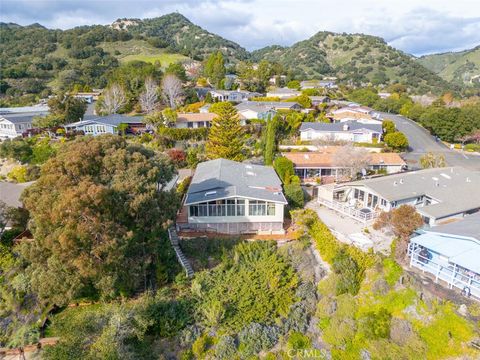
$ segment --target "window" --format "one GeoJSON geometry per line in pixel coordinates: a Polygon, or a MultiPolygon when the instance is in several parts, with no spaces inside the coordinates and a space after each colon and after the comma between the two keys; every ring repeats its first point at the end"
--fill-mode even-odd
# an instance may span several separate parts
{"type": "Polygon", "coordinates": [[[235,199],[229,199],[226,201],[227,205],[227,216],[235,216],[235,199]]]}
{"type": "Polygon", "coordinates": [[[267,215],[270,216],[274,216],[275,214],[275,203],[268,203],[267,210],[267,215]]]}
{"type": "Polygon", "coordinates": [[[191,122],[187,122],[187,127],[189,128],[193,128],[193,123],[191,122]]]}
{"type": "Polygon", "coordinates": [[[245,200],[241,199],[236,199],[237,206],[236,204],[237,214],[235,215],[240,216],[245,216],[245,200]]]}
{"type": "Polygon", "coordinates": [[[263,201],[255,200],[250,200],[249,203],[249,215],[254,216],[274,216],[275,214],[275,203],[271,203],[263,201]]]}

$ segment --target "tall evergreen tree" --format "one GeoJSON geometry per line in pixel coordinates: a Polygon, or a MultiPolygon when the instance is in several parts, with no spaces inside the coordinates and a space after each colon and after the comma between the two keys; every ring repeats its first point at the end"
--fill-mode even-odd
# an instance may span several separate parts
{"type": "Polygon", "coordinates": [[[276,115],[274,118],[268,121],[266,128],[266,133],[265,144],[264,155],[265,165],[272,165],[275,152],[276,148],[276,135],[278,124],[278,118],[276,115]]]}
{"type": "Polygon", "coordinates": [[[243,158],[242,150],[243,148],[243,129],[240,124],[239,118],[236,110],[231,103],[224,102],[226,103],[217,103],[211,111],[216,113],[217,115],[212,122],[212,126],[210,129],[208,139],[206,146],[207,156],[211,159],[222,158],[239,161],[243,158]]]}
{"type": "Polygon", "coordinates": [[[225,63],[223,55],[219,50],[217,53],[212,53],[209,57],[205,63],[204,68],[204,72],[205,76],[209,79],[209,82],[217,87],[219,87],[226,74],[225,63]]]}

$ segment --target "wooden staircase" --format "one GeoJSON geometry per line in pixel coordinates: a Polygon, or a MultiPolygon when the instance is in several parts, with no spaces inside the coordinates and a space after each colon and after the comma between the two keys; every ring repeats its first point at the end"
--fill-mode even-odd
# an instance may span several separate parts
{"type": "Polygon", "coordinates": [[[169,238],[176,255],[179,262],[186,272],[186,276],[189,278],[193,276],[194,272],[192,267],[190,263],[183,253],[179,245],[179,238],[175,228],[171,226],[168,230],[169,238]]]}

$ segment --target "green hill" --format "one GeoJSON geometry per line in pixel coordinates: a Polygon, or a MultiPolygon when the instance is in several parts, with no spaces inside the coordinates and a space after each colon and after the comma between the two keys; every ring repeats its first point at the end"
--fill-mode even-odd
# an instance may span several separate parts
{"type": "Polygon", "coordinates": [[[459,52],[450,52],[439,54],[428,55],[418,58],[418,63],[436,73],[444,79],[453,82],[457,84],[478,85],[480,78],[480,46],[478,46],[473,49],[459,52]]]}
{"type": "Polygon", "coordinates": [[[400,82],[410,87],[414,92],[423,93],[429,92],[438,93],[444,91],[449,85],[439,77],[416,62],[413,57],[402,52],[386,44],[384,40],[377,37],[360,34],[340,34],[329,32],[319,32],[309,39],[296,43],[290,47],[272,46],[255,51],[251,54],[255,60],[265,59],[279,62],[297,77],[316,78],[324,76],[337,76],[341,82],[346,82],[358,85],[369,83],[376,85],[400,82]]]}

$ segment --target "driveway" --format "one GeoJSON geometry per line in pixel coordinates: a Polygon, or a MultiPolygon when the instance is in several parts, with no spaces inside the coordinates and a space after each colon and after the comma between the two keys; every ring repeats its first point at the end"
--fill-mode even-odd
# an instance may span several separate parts
{"type": "Polygon", "coordinates": [[[404,133],[408,138],[410,146],[410,151],[403,156],[411,168],[420,168],[419,161],[420,157],[426,153],[430,152],[443,154],[448,166],[460,166],[474,170],[480,170],[480,156],[461,152],[450,149],[440,142],[435,142],[435,137],[430,134],[429,131],[420,126],[414,121],[399,115],[384,113],[380,113],[383,119],[389,119],[394,122],[398,130],[404,133]]]}

